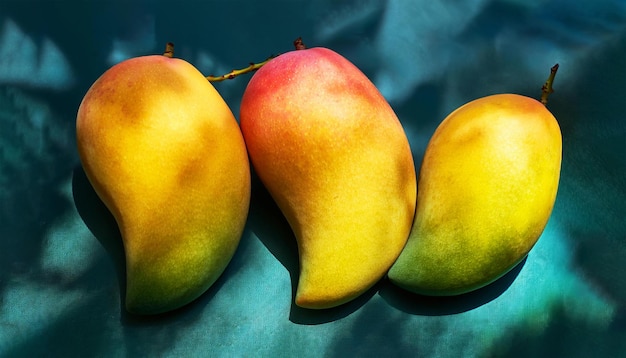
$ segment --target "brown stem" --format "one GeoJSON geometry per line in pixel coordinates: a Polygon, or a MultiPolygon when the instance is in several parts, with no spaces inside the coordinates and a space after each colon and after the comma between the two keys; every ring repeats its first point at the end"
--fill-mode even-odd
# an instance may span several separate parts
{"type": "MultiPolygon", "coordinates": [[[[226,74],[219,76],[206,76],[206,79],[211,82],[217,82],[235,78],[236,76],[252,72],[258,69],[267,63],[278,55],[272,55],[264,61],[259,63],[252,63],[247,67],[242,69],[234,70],[226,74]]],[[[171,42],[167,42],[165,50],[163,56],[170,58],[173,58],[174,54],[174,44],[171,42]]]]}
{"type": "Polygon", "coordinates": [[[306,49],[306,47],[303,42],[301,37],[298,37],[293,43],[295,47],[296,50],[302,50],[306,49]]]}
{"type": "Polygon", "coordinates": [[[543,106],[547,105],[548,97],[550,94],[554,92],[553,88],[553,84],[556,73],[559,67],[559,65],[557,62],[551,69],[550,75],[545,83],[542,87],[542,91],[541,102],[545,105],[543,106]]]}
{"type": "Polygon", "coordinates": [[[241,69],[237,70],[233,70],[226,74],[219,76],[206,76],[207,80],[211,82],[218,82],[223,81],[228,79],[232,79],[239,75],[249,73],[254,71],[258,69],[267,63],[272,59],[277,56],[271,56],[263,62],[257,63],[251,63],[248,67],[241,69]]]}
{"type": "MultiPolygon", "coordinates": [[[[264,61],[259,63],[251,63],[248,67],[241,69],[237,70],[233,70],[226,74],[219,76],[206,76],[207,80],[211,82],[218,82],[223,81],[228,79],[232,79],[239,75],[249,73],[254,71],[258,69],[277,56],[278,55],[273,55],[264,61]]],[[[306,49],[301,37],[298,37],[293,43],[296,50],[301,50],[306,49]]]]}
{"type": "Polygon", "coordinates": [[[163,56],[170,58],[172,58],[174,54],[174,44],[171,42],[167,42],[166,46],[165,51],[163,54],[163,56]]]}

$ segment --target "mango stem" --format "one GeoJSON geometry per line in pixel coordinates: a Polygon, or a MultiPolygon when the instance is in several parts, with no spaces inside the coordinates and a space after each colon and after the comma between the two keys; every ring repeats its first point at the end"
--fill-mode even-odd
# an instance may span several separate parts
{"type": "MultiPolygon", "coordinates": [[[[216,82],[223,81],[227,79],[232,79],[239,75],[248,73],[256,70],[264,65],[272,59],[278,56],[276,55],[272,55],[265,60],[259,63],[252,63],[247,67],[242,69],[234,70],[226,74],[219,76],[215,76],[211,75],[206,77],[207,80],[211,82],[216,82]]],[[[173,58],[174,54],[174,44],[171,42],[167,42],[165,50],[163,56],[170,58],[173,58]]]]}
{"type": "Polygon", "coordinates": [[[174,44],[171,42],[167,42],[166,45],[165,51],[162,55],[169,58],[173,58],[174,52],[174,44]]]}
{"type": "Polygon", "coordinates": [[[553,92],[554,92],[553,88],[553,84],[556,73],[559,67],[558,63],[551,68],[550,74],[547,80],[543,86],[542,85],[542,90],[541,103],[543,103],[545,107],[546,106],[548,101],[548,96],[553,92]]]}
{"type": "Polygon", "coordinates": [[[278,56],[272,55],[265,60],[259,63],[252,63],[247,67],[242,69],[234,70],[226,74],[219,76],[206,76],[207,80],[211,82],[218,82],[223,81],[228,79],[232,79],[239,75],[249,73],[254,71],[258,69],[267,63],[272,59],[278,56]]]}
{"type": "MultiPolygon", "coordinates": [[[[264,61],[259,63],[251,63],[248,67],[241,69],[237,70],[233,70],[226,74],[219,76],[206,76],[207,80],[211,82],[218,82],[223,81],[228,79],[232,79],[239,75],[244,74],[255,71],[277,56],[278,55],[272,55],[264,61]]],[[[306,49],[301,37],[298,37],[293,43],[296,50],[301,50],[306,49]]]]}
{"type": "Polygon", "coordinates": [[[301,37],[298,37],[293,43],[296,50],[303,50],[307,48],[303,42],[301,37]]]}

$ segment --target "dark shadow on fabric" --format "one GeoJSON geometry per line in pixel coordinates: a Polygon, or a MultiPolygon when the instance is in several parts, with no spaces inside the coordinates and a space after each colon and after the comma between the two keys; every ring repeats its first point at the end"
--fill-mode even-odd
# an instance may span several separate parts
{"type": "Polygon", "coordinates": [[[347,316],[355,311],[371,298],[377,290],[377,286],[375,286],[362,295],[350,302],[334,308],[319,310],[306,309],[296,305],[294,299],[299,277],[299,260],[297,243],[294,235],[287,221],[267,190],[253,171],[252,182],[252,197],[248,224],[251,229],[269,251],[289,272],[292,290],[292,302],[289,317],[290,321],[299,324],[311,325],[325,323],[337,320],[347,316]]]}
{"type": "Polygon", "coordinates": [[[564,302],[547,309],[550,316],[546,327],[541,330],[536,330],[536,323],[531,320],[521,323],[514,327],[507,328],[503,338],[495,342],[495,344],[490,350],[485,352],[484,357],[508,357],[512,358],[533,357],[623,357],[626,350],[626,340],[624,340],[624,332],[607,331],[603,325],[578,318],[571,314],[570,309],[564,302]]]}
{"type": "Polygon", "coordinates": [[[409,138],[416,171],[418,174],[422,161],[424,152],[429,141],[438,126],[444,118],[439,113],[441,108],[443,95],[445,92],[442,84],[434,83],[425,83],[415,88],[408,99],[402,103],[394,104],[393,107],[409,138]]]}
{"type": "Polygon", "coordinates": [[[626,334],[626,306],[621,306],[616,313],[613,318],[609,327],[610,330],[613,331],[618,332],[622,332],[622,334],[626,334]]]}
{"type": "MultiPolygon", "coordinates": [[[[327,358],[360,357],[431,357],[428,353],[430,347],[421,347],[413,339],[406,339],[413,334],[407,331],[407,324],[411,317],[396,311],[381,299],[373,299],[355,314],[349,325],[343,329],[337,330],[331,339],[330,346],[323,355],[327,358]]],[[[445,334],[445,325],[440,321],[431,321],[429,325],[429,335],[436,337],[440,334],[445,334]]]]}
{"type": "Polygon", "coordinates": [[[120,301],[122,304],[121,310],[124,311],[124,302],[126,282],[125,254],[121,235],[115,219],[108,209],[98,196],[89,181],[81,165],[79,165],[73,170],[72,187],[72,191],[75,205],[78,213],[85,224],[105,250],[111,259],[115,267],[119,285],[120,301]]]}
{"type": "MultiPolygon", "coordinates": [[[[35,95],[9,83],[0,85],[0,183],[0,295],[3,295],[6,286],[14,277],[29,276],[36,280],[49,280],[47,272],[39,271],[39,264],[43,255],[48,234],[70,210],[72,205],[62,190],[72,168],[72,147],[66,146],[64,138],[68,134],[66,122],[72,118],[59,115],[56,111],[40,111],[46,104],[45,98],[40,94],[35,95]]],[[[2,70],[10,71],[2,63],[2,70]]]]}
{"type": "Polygon", "coordinates": [[[404,312],[416,315],[436,316],[456,314],[468,311],[479,307],[497,298],[509,288],[519,274],[526,262],[527,257],[506,274],[497,280],[486,286],[471,292],[454,296],[426,296],[413,293],[400,288],[393,284],[388,280],[384,281],[379,293],[390,305],[404,312]]]}
{"type": "Polygon", "coordinates": [[[300,307],[293,303],[292,304],[289,318],[291,322],[304,325],[315,325],[322,324],[338,320],[346,317],[357,311],[369,301],[378,291],[381,283],[379,282],[368,290],[351,301],[336,307],[325,309],[308,309],[300,307]]]}
{"type": "Polygon", "coordinates": [[[623,96],[626,92],[626,69],[623,64],[623,59],[626,55],[626,31],[622,31],[621,35],[600,49],[582,66],[578,66],[575,81],[569,86],[554,94],[553,112],[559,121],[563,134],[563,158],[560,187],[554,211],[563,230],[574,249],[573,260],[580,275],[605,297],[617,305],[618,313],[611,327],[624,332],[626,307],[626,228],[626,158],[626,124],[623,117],[626,107],[623,96]],[[589,86],[588,83],[598,83],[602,86],[589,86]]]}
{"type": "Polygon", "coordinates": [[[614,237],[609,237],[602,235],[594,235],[579,233],[572,233],[571,235],[577,242],[574,255],[574,262],[584,270],[582,274],[586,280],[592,284],[594,288],[617,305],[617,316],[613,323],[615,329],[618,330],[626,331],[626,279],[625,275],[626,245],[626,241],[621,241],[614,237]]]}

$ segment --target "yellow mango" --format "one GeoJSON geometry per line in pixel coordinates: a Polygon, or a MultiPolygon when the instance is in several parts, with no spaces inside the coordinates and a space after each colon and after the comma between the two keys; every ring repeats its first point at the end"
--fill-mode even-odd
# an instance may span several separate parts
{"type": "Polygon", "coordinates": [[[190,302],[207,290],[223,272],[236,250],[246,221],[250,197],[250,169],[244,141],[234,116],[220,95],[197,69],[184,60],[155,55],[129,59],[109,68],[88,90],[78,110],[76,126],[78,149],[85,172],[95,190],[116,219],[120,229],[125,249],[127,278],[126,309],[132,313],[151,314],[172,310],[190,302]]]}
{"type": "Polygon", "coordinates": [[[452,295],[465,293],[487,285],[502,276],[525,258],[540,236],[549,219],[556,197],[559,180],[562,151],[561,133],[557,121],[541,102],[528,97],[512,94],[499,94],[481,98],[468,103],[453,111],[437,128],[426,149],[419,174],[416,215],[411,233],[405,248],[388,273],[391,282],[410,291],[427,295],[452,295]]]}

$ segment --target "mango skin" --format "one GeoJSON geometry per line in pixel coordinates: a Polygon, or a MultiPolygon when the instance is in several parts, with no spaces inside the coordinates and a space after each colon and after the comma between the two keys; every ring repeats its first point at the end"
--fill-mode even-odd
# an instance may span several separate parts
{"type": "Polygon", "coordinates": [[[324,48],[310,48],[280,55],[259,69],[251,79],[243,95],[240,112],[240,123],[254,169],[288,221],[296,237],[299,250],[300,273],[295,299],[297,305],[305,308],[320,309],[334,307],[355,299],[382,278],[398,256],[408,237],[415,209],[416,189],[416,176],[410,147],[402,126],[389,104],[362,72],[339,54],[324,48]]]}
{"type": "Polygon", "coordinates": [[[523,260],[539,238],[549,219],[556,197],[559,180],[562,151],[562,142],[560,128],[554,116],[539,102],[528,97],[512,94],[501,94],[485,97],[468,103],[451,113],[438,127],[427,147],[419,174],[417,206],[414,225],[406,247],[388,273],[390,281],[406,290],[425,295],[457,295],[483,287],[501,277],[523,260]]]}
{"type": "Polygon", "coordinates": [[[88,90],[78,110],[76,127],[78,150],[85,172],[95,190],[116,219],[122,235],[126,255],[127,289],[125,303],[128,312],[140,314],[155,314],[179,308],[197,298],[211,286],[223,272],[236,250],[244,228],[250,200],[250,169],[243,138],[233,114],[218,93],[199,71],[183,60],[156,55],[129,59],[109,68],[88,90]]]}

